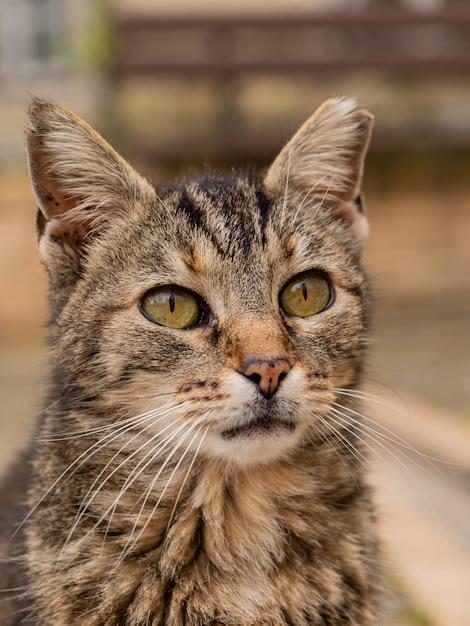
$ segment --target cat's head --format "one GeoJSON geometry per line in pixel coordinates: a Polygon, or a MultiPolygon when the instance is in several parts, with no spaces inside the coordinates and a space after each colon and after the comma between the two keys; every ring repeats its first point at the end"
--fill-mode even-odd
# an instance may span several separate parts
{"type": "Polygon", "coordinates": [[[358,260],[368,230],[360,195],[363,164],[371,127],[371,115],[348,99],[328,100],[299,130],[276,158],[264,177],[233,176],[229,178],[213,175],[168,188],[154,188],[86,124],[61,106],[45,101],[32,102],[27,143],[30,172],[39,208],[37,224],[40,254],[50,278],[57,387],[64,390],[60,403],[87,429],[110,423],[133,425],[124,434],[131,441],[134,430],[142,432],[125,453],[146,439],[173,451],[175,458],[198,453],[242,464],[266,462],[327,431],[326,417],[335,397],[334,388],[354,386],[361,370],[366,314],[366,286],[358,260]]]}

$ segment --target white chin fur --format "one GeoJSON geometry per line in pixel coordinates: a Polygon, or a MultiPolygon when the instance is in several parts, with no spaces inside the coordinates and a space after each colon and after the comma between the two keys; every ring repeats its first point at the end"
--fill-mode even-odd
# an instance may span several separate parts
{"type": "Polygon", "coordinates": [[[293,433],[284,429],[277,429],[273,431],[256,431],[248,435],[238,435],[226,441],[219,433],[208,433],[203,446],[209,453],[211,457],[216,457],[221,460],[245,467],[263,464],[277,460],[287,455],[290,450],[296,445],[300,437],[300,424],[293,433]]]}

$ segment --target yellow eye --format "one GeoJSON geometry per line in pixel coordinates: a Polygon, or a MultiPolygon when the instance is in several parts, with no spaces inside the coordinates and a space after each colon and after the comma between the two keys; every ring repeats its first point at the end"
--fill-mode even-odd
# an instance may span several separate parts
{"type": "Polygon", "coordinates": [[[324,310],[331,304],[332,298],[332,291],[329,282],[322,274],[315,272],[307,272],[293,278],[283,289],[280,296],[280,303],[284,311],[289,315],[300,317],[306,317],[314,315],[324,310]]]}
{"type": "Polygon", "coordinates": [[[176,329],[187,329],[197,324],[201,316],[201,310],[195,297],[189,292],[184,289],[176,287],[162,287],[154,290],[145,296],[142,301],[142,309],[146,316],[152,321],[163,326],[176,329]]]}

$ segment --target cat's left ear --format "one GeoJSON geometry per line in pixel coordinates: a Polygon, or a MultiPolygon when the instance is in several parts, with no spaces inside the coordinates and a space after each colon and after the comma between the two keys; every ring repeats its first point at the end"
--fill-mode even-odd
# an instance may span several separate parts
{"type": "Polygon", "coordinates": [[[298,131],[282,150],[269,169],[264,182],[267,192],[284,197],[293,206],[293,210],[327,211],[332,218],[339,220],[348,226],[357,250],[360,250],[368,235],[368,225],[360,194],[365,156],[369,142],[373,120],[373,116],[350,99],[339,98],[326,101],[298,131]]]}

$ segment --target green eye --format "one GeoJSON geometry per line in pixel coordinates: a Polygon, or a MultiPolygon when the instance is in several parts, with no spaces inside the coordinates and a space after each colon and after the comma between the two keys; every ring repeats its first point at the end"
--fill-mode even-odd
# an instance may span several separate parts
{"type": "Polygon", "coordinates": [[[315,272],[307,272],[292,278],[280,293],[280,303],[283,310],[289,315],[300,317],[308,317],[316,314],[327,308],[332,303],[332,290],[326,277],[319,273],[315,272]]]}
{"type": "Polygon", "coordinates": [[[197,324],[201,317],[201,309],[195,297],[188,291],[184,289],[176,287],[162,287],[152,291],[143,298],[142,303],[142,309],[147,318],[156,323],[166,327],[177,329],[187,329],[197,324]]]}

